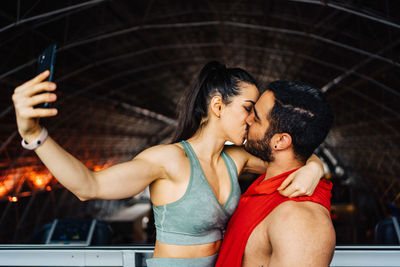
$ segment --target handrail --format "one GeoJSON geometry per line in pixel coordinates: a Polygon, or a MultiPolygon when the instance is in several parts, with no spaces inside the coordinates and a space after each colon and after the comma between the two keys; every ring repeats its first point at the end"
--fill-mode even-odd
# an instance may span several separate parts
{"type": "MultiPolygon", "coordinates": [[[[145,259],[151,257],[153,252],[154,246],[132,245],[134,246],[109,246],[95,247],[97,246],[82,247],[59,245],[0,245],[0,266],[76,266],[111,266],[126,267],[145,266],[145,259]]],[[[362,267],[373,266],[378,267],[395,266],[399,266],[400,260],[400,246],[337,246],[330,267],[362,267]]]]}

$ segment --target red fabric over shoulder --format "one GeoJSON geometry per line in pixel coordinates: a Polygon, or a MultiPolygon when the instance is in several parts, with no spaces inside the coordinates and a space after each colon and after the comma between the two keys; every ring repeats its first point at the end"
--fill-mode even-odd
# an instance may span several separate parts
{"type": "Polygon", "coordinates": [[[238,207],[230,220],[226,231],[215,267],[240,267],[247,242],[254,228],[275,208],[280,204],[286,201],[310,201],[318,203],[330,210],[330,204],[332,184],[330,181],[324,179],[320,181],[312,196],[308,197],[287,198],[279,194],[277,188],[294,170],[287,172],[263,181],[265,174],[261,175],[248,189],[241,197],[238,207]]]}

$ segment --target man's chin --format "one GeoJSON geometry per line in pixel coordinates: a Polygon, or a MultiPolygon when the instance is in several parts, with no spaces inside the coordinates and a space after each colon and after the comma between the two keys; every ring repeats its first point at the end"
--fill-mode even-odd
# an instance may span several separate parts
{"type": "Polygon", "coordinates": [[[249,140],[248,139],[244,146],[244,149],[249,153],[263,160],[263,161],[272,162],[273,160],[273,158],[271,154],[271,151],[267,148],[260,146],[257,141],[249,140]]]}
{"type": "Polygon", "coordinates": [[[243,145],[245,150],[249,153],[253,155],[254,155],[252,152],[251,145],[250,143],[252,142],[247,139],[245,139],[243,145]]]}

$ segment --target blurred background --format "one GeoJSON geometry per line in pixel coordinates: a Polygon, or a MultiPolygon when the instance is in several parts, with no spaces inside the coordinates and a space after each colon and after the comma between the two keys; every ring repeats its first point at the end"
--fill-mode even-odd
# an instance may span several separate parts
{"type": "MultiPolygon", "coordinates": [[[[0,4],[0,86],[2,93],[0,100],[0,244],[88,241],[92,245],[152,244],[155,237],[148,190],[132,198],[112,201],[96,200],[81,202],[59,184],[33,153],[21,147],[11,98],[14,88],[35,75],[38,55],[53,42],[58,45],[54,77],[58,87],[58,117],[42,120],[52,137],[91,169],[100,170],[114,164],[132,159],[137,153],[150,146],[168,142],[175,125],[178,107],[184,90],[191,85],[202,66],[210,60],[218,60],[230,67],[241,67],[253,75],[264,89],[269,82],[279,79],[295,79],[305,81],[321,88],[332,106],[336,118],[329,136],[316,153],[325,162],[326,178],[333,182],[332,217],[336,230],[338,245],[399,244],[391,218],[398,216],[400,199],[400,2],[395,0],[357,0],[341,1],[315,0],[269,1],[213,0],[197,1],[157,0],[141,1],[123,0],[61,1],[39,0],[2,0],[0,4]]],[[[242,186],[243,191],[255,175],[244,174],[248,179],[242,186]]]]}

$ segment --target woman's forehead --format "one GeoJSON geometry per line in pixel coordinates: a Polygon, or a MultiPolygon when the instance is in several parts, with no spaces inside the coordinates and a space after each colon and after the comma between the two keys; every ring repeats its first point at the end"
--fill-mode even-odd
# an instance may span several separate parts
{"type": "Polygon", "coordinates": [[[258,100],[259,94],[258,88],[253,84],[248,83],[244,82],[240,82],[239,85],[241,91],[240,95],[246,99],[254,101],[254,102],[258,100]]]}

